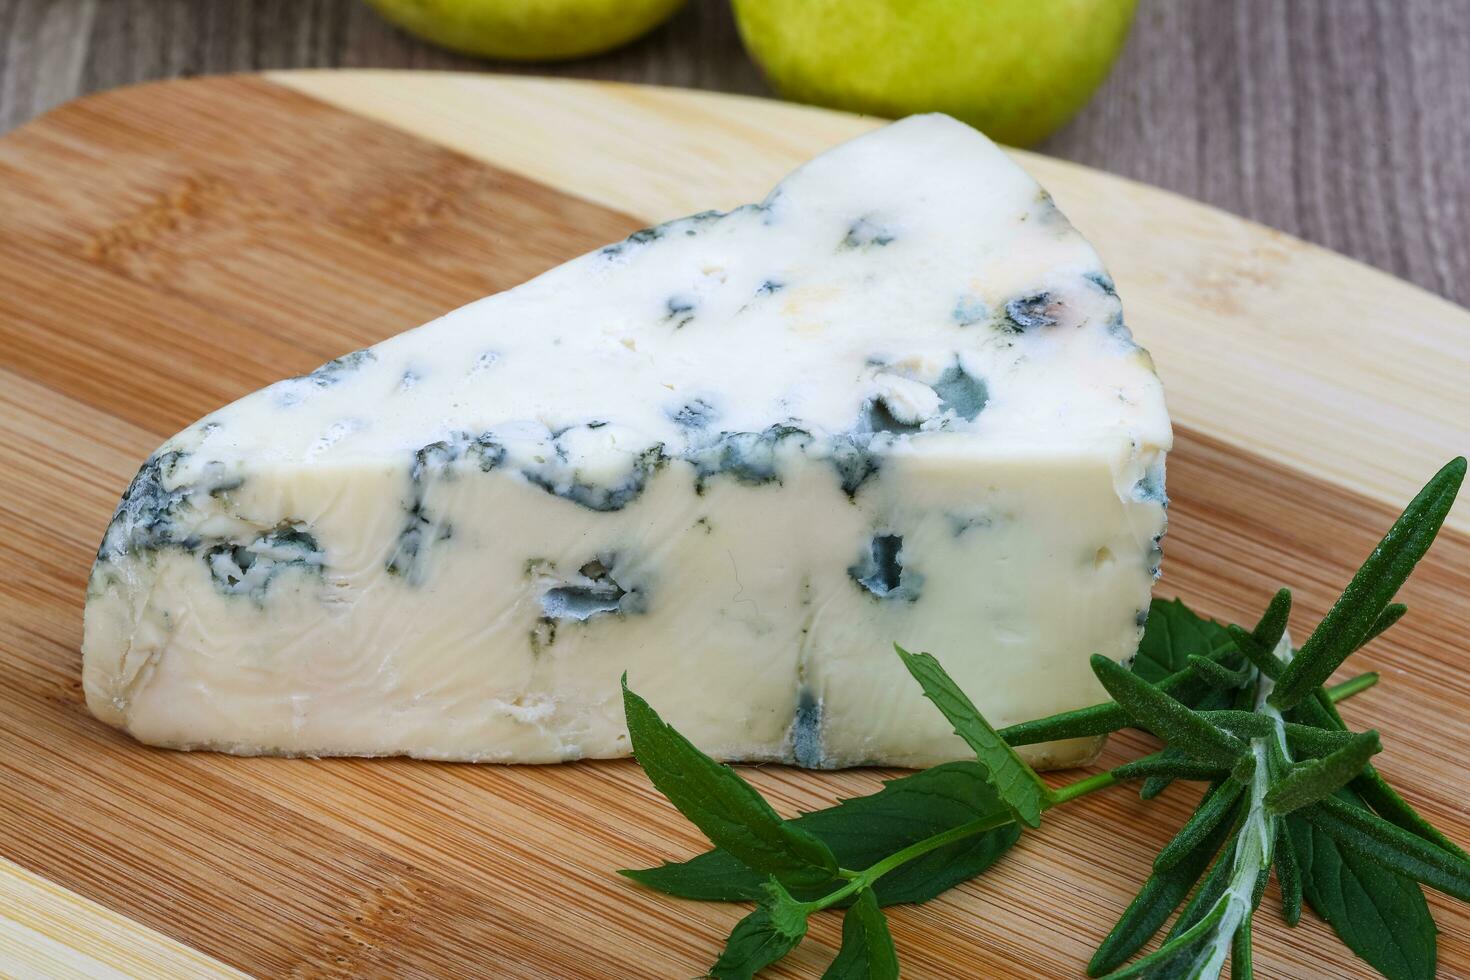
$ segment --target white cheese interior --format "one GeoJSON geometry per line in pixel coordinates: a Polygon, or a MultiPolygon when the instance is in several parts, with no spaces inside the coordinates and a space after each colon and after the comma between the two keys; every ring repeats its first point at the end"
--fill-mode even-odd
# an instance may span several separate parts
{"type": "MultiPolygon", "coordinates": [[[[251,753],[396,755],[532,763],[628,754],[617,679],[621,675],[702,748],[725,760],[782,760],[808,766],[939,763],[968,753],[897,662],[892,643],[934,652],[997,726],[1084,704],[1101,696],[1085,662],[1094,651],[1123,660],[1135,651],[1164,533],[1163,459],[1172,434],[1150,358],[1132,342],[1103,265],[1038,186],[982,135],[944,116],[914,117],[834,149],[798,170],[758,205],[682,219],[638,234],[424,326],[247,396],[172,437],[142,468],[109,527],[89,584],[83,680],[92,712],[150,744],[251,753]]],[[[1086,742],[1033,749],[1040,764],[1074,763],[1092,749],[1086,742]]]]}

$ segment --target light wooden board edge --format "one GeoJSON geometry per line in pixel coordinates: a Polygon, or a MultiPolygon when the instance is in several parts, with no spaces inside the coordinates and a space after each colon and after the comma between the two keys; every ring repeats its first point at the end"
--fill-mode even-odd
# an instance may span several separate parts
{"type": "Polygon", "coordinates": [[[104,980],[115,977],[147,977],[165,980],[176,978],[244,978],[244,973],[44,879],[0,857],[0,976],[90,980],[104,980]]]}
{"type": "MultiPolygon", "coordinates": [[[[1118,283],[1135,335],[1155,355],[1174,419],[1186,426],[1398,508],[1451,456],[1470,449],[1470,312],[1401,280],[1327,250],[1168,192],[1039,154],[1015,151],[1015,157],[1047,187],[1080,230],[1094,242],[1118,283]],[[1316,355],[1331,349],[1333,369],[1316,355]]],[[[278,84],[649,222],[760,199],[784,174],[820,151],[883,124],[881,120],[760,99],[636,85],[459,73],[375,71],[268,72],[278,84]]],[[[1449,525],[1470,532],[1470,504],[1461,500],[1449,525]]]]}

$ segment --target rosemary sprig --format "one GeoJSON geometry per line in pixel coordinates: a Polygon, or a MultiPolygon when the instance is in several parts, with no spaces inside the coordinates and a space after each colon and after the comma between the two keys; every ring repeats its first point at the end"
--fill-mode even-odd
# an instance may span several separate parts
{"type": "Polygon", "coordinates": [[[1217,977],[1228,960],[1234,977],[1251,977],[1253,919],[1272,868],[1281,882],[1283,919],[1293,926],[1308,902],[1352,949],[1392,980],[1432,976],[1436,934],[1417,882],[1470,902],[1470,858],[1417,814],[1375,771],[1368,759],[1381,748],[1377,732],[1349,732],[1333,705],[1375,685],[1378,675],[1366,674],[1327,689],[1321,685],[1347,658],[1404,616],[1405,608],[1391,600],[1436,535],[1465,476],[1463,457],[1444,467],[1406,509],[1299,651],[1286,631],[1292,597],[1279,591],[1252,630],[1200,619],[1178,603],[1156,602],[1133,670],[1094,656],[1091,667],[1113,701],[996,731],[931,655],[897,649],[907,669],[975,753],[975,761],[954,763],[891,781],[879,793],[785,821],[733,769],[713,763],[624,685],[624,703],[635,753],[656,786],[709,837],[715,849],[688,862],[623,873],[648,886],[682,897],[755,902],[708,975],[748,978],[801,943],[810,915],[845,907],[842,947],[825,976],[896,978],[899,963],[881,906],[923,901],[985,870],[1049,809],[1130,779],[1142,779],[1146,798],[1178,778],[1209,783],[1198,808],[1154,860],[1152,873],[1087,966],[1089,974],[1116,977],[1217,977]],[[1013,749],[1059,738],[1102,735],[1127,726],[1150,732],[1166,744],[1156,753],[1051,790],[1013,749]],[[1160,948],[1129,964],[1183,903],[1183,907],[1160,948]],[[1344,904],[1326,882],[1352,880],[1361,893],[1355,905],[1344,904]]]}

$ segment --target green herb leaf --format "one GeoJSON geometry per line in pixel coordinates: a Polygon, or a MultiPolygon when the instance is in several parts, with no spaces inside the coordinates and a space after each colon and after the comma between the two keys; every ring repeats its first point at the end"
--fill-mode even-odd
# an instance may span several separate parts
{"type": "Polygon", "coordinates": [[[1248,915],[1240,923],[1232,939],[1231,954],[1231,980],[1253,980],[1252,945],[1252,918],[1248,915]]]}
{"type": "Polygon", "coordinates": [[[1093,671],[1108,692],[1129,714],[1136,722],[1144,725],[1174,748],[1181,750],[1197,761],[1219,766],[1232,767],[1238,758],[1248,750],[1247,745],[1213,725],[1197,712],[1162,692],[1108,658],[1094,654],[1091,659],[1093,671]]]}
{"type": "Polygon", "coordinates": [[[1268,737],[1275,734],[1275,721],[1268,716],[1250,711],[1235,709],[1200,711],[1199,714],[1214,725],[1243,740],[1261,737],[1268,737]]]}
{"type": "MultiPolygon", "coordinates": [[[[1410,879],[1389,872],[1358,851],[1340,847],[1332,838],[1295,814],[1284,819],[1300,867],[1303,892],[1312,909],[1329,924],[1351,950],[1390,980],[1432,980],[1436,973],[1436,928],[1421,888],[1410,879]]],[[[1339,794],[1339,799],[1350,800],[1349,794],[1339,794]]]]}
{"type": "Polygon", "coordinates": [[[1285,815],[1330,796],[1361,772],[1371,756],[1382,750],[1377,731],[1369,731],[1352,736],[1346,744],[1326,756],[1299,764],[1269,789],[1264,798],[1266,810],[1277,815],[1285,815]]]}
{"type": "MultiPolygon", "coordinates": [[[[1370,763],[1350,785],[1351,789],[1370,807],[1381,816],[1403,829],[1426,840],[1466,861],[1470,861],[1470,855],[1446,837],[1426,820],[1388,784],[1370,763]]],[[[1326,729],[1346,732],[1347,728],[1336,708],[1323,692],[1313,697],[1304,699],[1292,713],[1295,720],[1326,729]]]]}
{"type": "Polygon", "coordinates": [[[1222,778],[1229,772],[1223,767],[1195,762],[1178,750],[1167,748],[1161,751],[1114,768],[1111,772],[1117,779],[1156,778],[1210,781],[1222,778]]]}
{"type": "Polygon", "coordinates": [[[776,929],[786,935],[802,935],[806,932],[809,910],[783,887],[778,880],[772,877],[765,882],[762,889],[763,895],[760,905],[767,910],[776,929]]]}
{"type": "Polygon", "coordinates": [[[1008,744],[1014,747],[1064,739],[1105,735],[1128,726],[1131,722],[1126,713],[1112,701],[1013,725],[1001,730],[999,734],[1008,744]]]}
{"type": "Polygon", "coordinates": [[[794,934],[778,927],[768,909],[761,906],[741,920],[734,928],[720,957],[708,972],[708,976],[717,980],[751,980],[758,971],[782,958],[799,944],[805,933],[806,920],[802,920],[800,931],[794,934]]]}
{"type": "Polygon", "coordinates": [[[1393,603],[1386,607],[1367,634],[1358,645],[1357,649],[1360,649],[1385,632],[1399,621],[1408,612],[1408,607],[1401,603],[1393,603]]]}
{"type": "Polygon", "coordinates": [[[1364,809],[1332,796],[1299,811],[1310,823],[1330,836],[1343,847],[1358,851],[1389,871],[1411,878],[1463,901],[1470,901],[1470,863],[1364,809]]]}
{"type": "Polygon", "coordinates": [[[1252,676],[1250,666],[1246,665],[1233,670],[1207,658],[1191,654],[1188,658],[1188,665],[1200,679],[1217,688],[1235,689],[1248,682],[1252,676]]]}
{"type": "Polygon", "coordinates": [[[794,885],[818,885],[833,880],[839,867],[830,849],[810,833],[783,820],[758,792],[729,767],[716,763],[660,718],[651,706],[628,688],[624,674],[623,695],[626,718],[635,755],[652,782],[709,840],[749,867],[794,885]]]}
{"type": "Polygon", "coordinates": [[[1199,880],[1232,828],[1228,822],[1216,825],[1194,850],[1190,851],[1166,871],[1153,873],[1095,953],[1087,967],[1090,976],[1098,976],[1114,969],[1128,960],[1154,936],[1199,880]]]}
{"type": "Polygon", "coordinates": [[[1416,496],[1350,582],[1339,599],[1283,673],[1269,700],[1272,705],[1283,710],[1294,706],[1320,686],[1367,637],[1398,590],[1431,545],[1451,507],[1467,470],[1465,457],[1459,457],[1444,466],[1416,496]]]}
{"type": "Polygon", "coordinates": [[[1283,820],[1278,822],[1278,831],[1275,846],[1274,860],[1281,896],[1283,917],[1289,925],[1294,926],[1299,922],[1302,908],[1303,889],[1300,862],[1293,839],[1289,830],[1289,821],[1283,820]]]}
{"type": "Polygon", "coordinates": [[[1286,631],[1292,606],[1292,595],[1288,589],[1280,589],[1273,595],[1266,610],[1251,633],[1252,637],[1258,645],[1269,653],[1274,653],[1286,631]]]}
{"type": "Polygon", "coordinates": [[[1040,815],[1049,802],[1049,790],[1036,773],[995,730],[943,669],[935,658],[927,653],[911,653],[896,645],[896,650],[909,672],[919,683],[925,695],[947,718],[956,732],[975,752],[982,767],[988,771],[990,779],[1000,798],[1017,819],[1034,828],[1040,826],[1040,815]]]}
{"type": "Polygon", "coordinates": [[[1237,840],[1231,840],[1220,853],[1204,878],[1199,888],[1190,899],[1167,935],[1166,943],[1175,940],[1206,918],[1217,905],[1220,898],[1227,891],[1237,848],[1237,840]]]}
{"type": "Polygon", "coordinates": [[[1352,741],[1354,734],[1346,731],[1326,730],[1313,726],[1288,721],[1284,726],[1287,744],[1294,758],[1301,759],[1320,758],[1339,750],[1352,741]]]}
{"type": "Polygon", "coordinates": [[[1214,943],[1214,933],[1224,916],[1226,905],[1218,902],[1206,916],[1182,934],[1168,941],[1159,949],[1129,966],[1108,975],[1108,980],[1175,980],[1189,975],[1188,968],[1214,943]]]}
{"type": "Polygon", "coordinates": [[[1274,648],[1262,645],[1252,633],[1248,632],[1238,625],[1231,624],[1227,628],[1232,639],[1245,655],[1246,659],[1264,675],[1272,679],[1279,678],[1285,669],[1285,665],[1273,652],[1274,648]]]}
{"type": "Polygon", "coordinates": [[[883,913],[872,891],[866,889],[844,915],[841,946],[838,955],[823,975],[823,980],[899,980],[899,966],[895,948],[883,913]]]}
{"type": "Polygon", "coordinates": [[[1238,803],[1246,787],[1232,779],[1225,782],[1207,792],[1199,807],[1176,835],[1157,855],[1153,866],[1156,871],[1166,871],[1198,848],[1215,830],[1222,821],[1234,822],[1239,810],[1238,803]]]}
{"type": "Polygon", "coordinates": [[[1187,669],[1191,654],[1204,657],[1232,669],[1238,666],[1239,657],[1224,626],[1195,613],[1179,600],[1155,600],[1150,604],[1150,614],[1132,666],[1133,672],[1146,681],[1158,683],[1187,669]]]}
{"type": "MultiPolygon", "coordinates": [[[[790,823],[826,842],[842,867],[866,869],[886,857],[920,841],[984,817],[1007,812],[976,762],[953,762],[886,782],[878,793],[843,801],[834,807],[797,816],[790,823]]],[[[1010,824],[942,847],[879,878],[873,887],[881,904],[921,903],[985,871],[1017,841],[1021,828],[1010,824]]],[[[764,877],[748,868],[723,850],[715,849],[686,862],[621,873],[650,888],[679,897],[712,901],[749,901],[761,898],[764,877]]],[[[793,895],[804,900],[816,899],[831,889],[792,887],[793,895]]]]}

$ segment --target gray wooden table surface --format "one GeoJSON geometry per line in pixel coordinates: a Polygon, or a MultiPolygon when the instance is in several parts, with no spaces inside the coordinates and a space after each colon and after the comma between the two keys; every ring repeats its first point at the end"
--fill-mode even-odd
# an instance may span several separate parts
{"type": "MultiPolygon", "coordinates": [[[[1470,0],[1141,0],[1136,26],[1114,72],[1088,108],[1038,149],[1174,190],[1290,232],[1397,274],[1460,303],[1470,305],[1470,0]]],[[[693,0],[670,23],[634,45],[602,57],[550,67],[489,64],[436,50],[389,27],[359,0],[0,0],[0,132],[78,94],[151,79],[283,67],[385,67],[528,71],[770,95],[770,90],[741,47],[726,2],[693,0]]]]}

